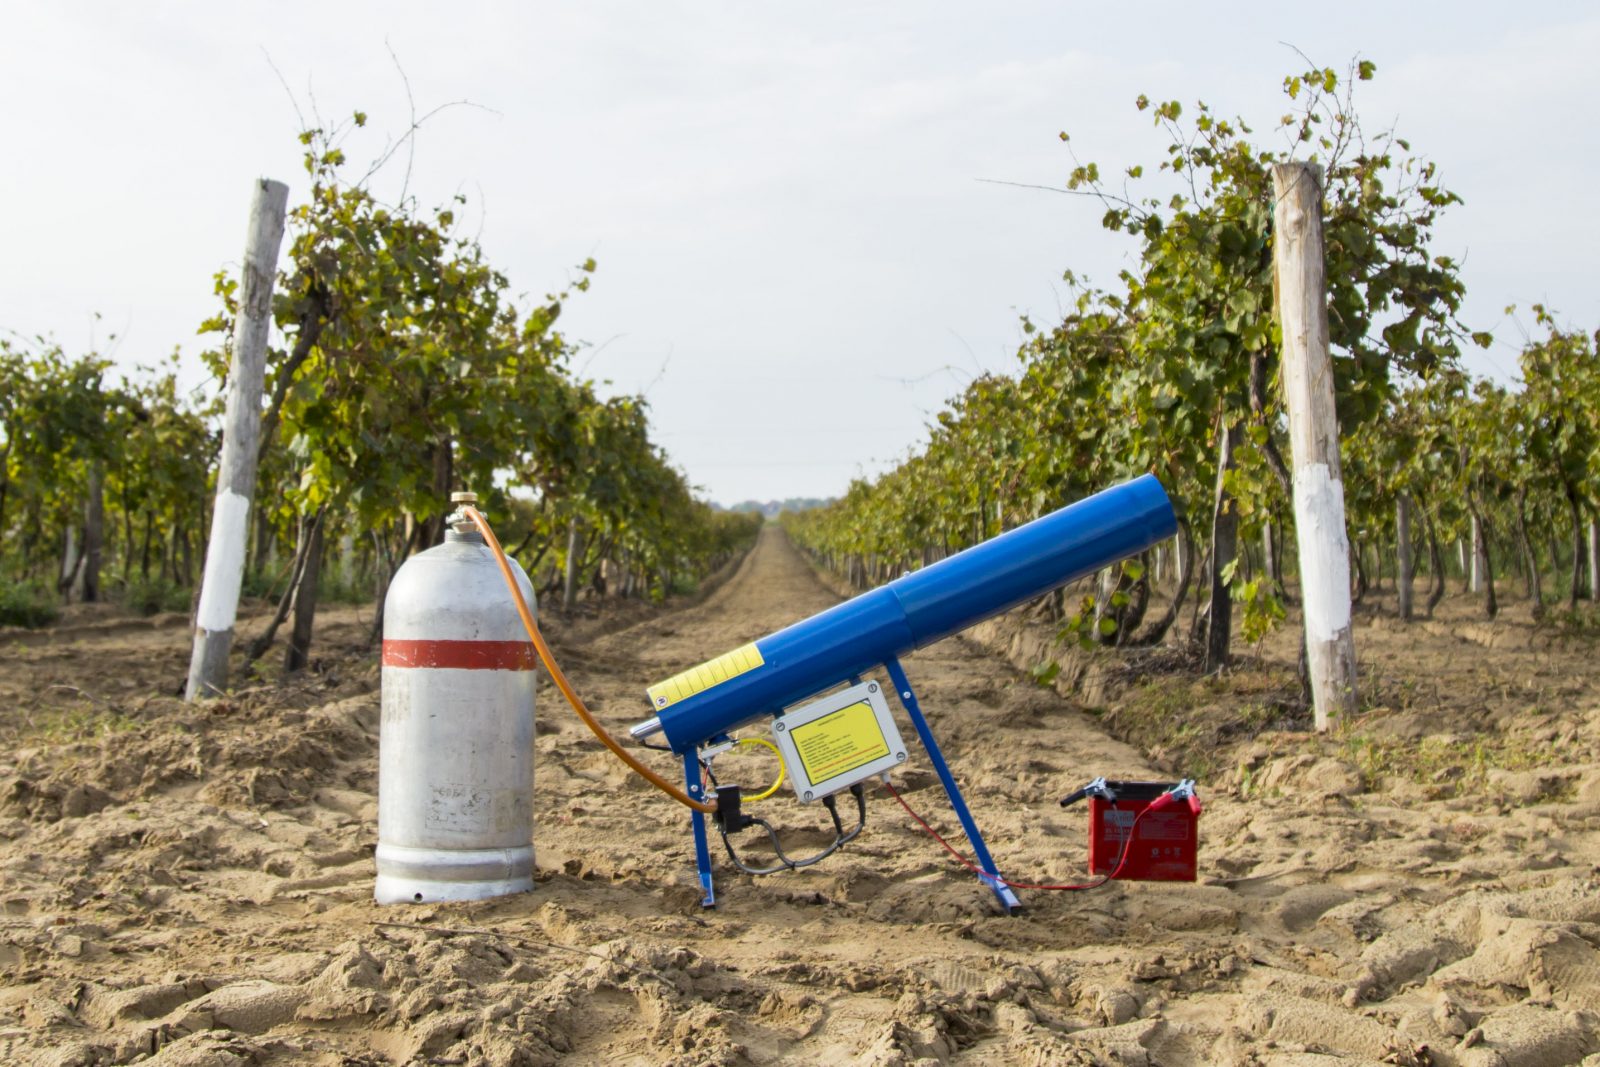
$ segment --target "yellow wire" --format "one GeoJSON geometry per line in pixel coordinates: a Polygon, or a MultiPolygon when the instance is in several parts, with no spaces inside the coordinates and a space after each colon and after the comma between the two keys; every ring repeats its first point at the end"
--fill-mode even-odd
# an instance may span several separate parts
{"type": "Polygon", "coordinates": [[[742,803],[754,803],[771,797],[778,789],[785,779],[785,765],[780,751],[774,743],[764,738],[752,737],[739,739],[737,743],[741,745],[763,745],[770,749],[778,757],[779,769],[778,777],[765,791],[753,796],[741,797],[742,803]]]}

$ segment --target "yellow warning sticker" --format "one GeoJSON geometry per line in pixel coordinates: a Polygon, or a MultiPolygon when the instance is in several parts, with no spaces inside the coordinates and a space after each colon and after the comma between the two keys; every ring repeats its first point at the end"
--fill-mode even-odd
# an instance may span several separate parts
{"type": "Polygon", "coordinates": [[[863,700],[791,730],[791,736],[806,774],[814,787],[889,754],[889,747],[870,702],[863,700]]]}
{"type": "Polygon", "coordinates": [[[660,710],[730,679],[748,672],[764,665],[764,660],[754,642],[715,658],[649,687],[648,696],[653,707],[660,710]]]}

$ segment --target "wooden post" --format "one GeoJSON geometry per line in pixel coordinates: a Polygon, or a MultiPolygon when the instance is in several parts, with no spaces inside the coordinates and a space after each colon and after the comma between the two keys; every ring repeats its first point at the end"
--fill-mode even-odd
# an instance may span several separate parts
{"type": "Polygon", "coordinates": [[[1396,580],[1399,617],[1404,621],[1411,621],[1413,614],[1412,584],[1413,580],[1413,553],[1411,539],[1411,500],[1408,494],[1402,493],[1397,497],[1396,512],[1396,545],[1397,565],[1396,580]]]}
{"type": "Polygon", "coordinates": [[[1589,569],[1590,593],[1590,599],[1594,601],[1600,601],[1600,523],[1592,518],[1588,525],[1588,543],[1587,550],[1589,569]]]}
{"type": "Polygon", "coordinates": [[[1471,557],[1469,575],[1469,592],[1478,593],[1483,592],[1485,575],[1483,530],[1481,519],[1476,513],[1471,516],[1471,557]]]}
{"type": "Polygon", "coordinates": [[[100,577],[104,547],[104,461],[95,458],[90,464],[85,510],[85,536],[84,545],[85,563],[82,578],[82,602],[87,603],[99,602],[100,597],[100,577]]]}
{"type": "Polygon", "coordinates": [[[233,337],[222,448],[219,462],[216,494],[196,622],[196,630],[185,698],[192,701],[220,693],[225,685],[248,540],[248,520],[255,487],[267,341],[272,324],[272,297],[278,257],[285,226],[288,187],[282,183],[259,178],[254,191],[239,293],[239,308],[233,337]]]}
{"type": "Polygon", "coordinates": [[[1235,466],[1242,433],[1240,425],[1219,429],[1220,451],[1214,499],[1207,636],[1204,670],[1209,675],[1227,666],[1231,637],[1231,595],[1224,578],[1227,565],[1238,557],[1238,505],[1226,488],[1226,473],[1235,466]]]}
{"type": "Polygon", "coordinates": [[[76,539],[76,525],[70,522],[66,529],[61,571],[58,588],[66,601],[70,602],[73,589],[78,571],[79,555],[76,539]]]}
{"type": "Polygon", "coordinates": [[[577,584],[579,566],[578,551],[580,544],[578,519],[575,515],[569,521],[567,549],[563,587],[563,610],[570,613],[575,607],[578,591],[577,584]]]}
{"type": "Polygon", "coordinates": [[[1192,567],[1192,560],[1185,558],[1190,551],[1190,547],[1181,533],[1174,541],[1171,549],[1172,555],[1172,569],[1175,576],[1181,577],[1185,572],[1186,568],[1192,567]]]}
{"type": "Polygon", "coordinates": [[[1307,654],[1316,729],[1326,730],[1334,718],[1357,710],[1356,662],[1351,623],[1349,556],[1329,334],[1322,224],[1322,171],[1316,164],[1274,164],[1274,254],[1278,312],[1283,338],[1282,368],[1294,469],[1294,504],[1307,654]]]}

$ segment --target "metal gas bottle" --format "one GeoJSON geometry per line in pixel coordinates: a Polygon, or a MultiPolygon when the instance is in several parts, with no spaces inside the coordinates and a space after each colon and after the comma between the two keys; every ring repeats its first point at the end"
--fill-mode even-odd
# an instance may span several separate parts
{"type": "MultiPolygon", "coordinates": [[[[532,807],[536,658],[490,549],[468,523],[454,522],[443,543],[409,559],[393,578],[384,606],[379,776],[379,835],[375,897],[379,904],[482,899],[531,889],[534,866],[532,807]]],[[[531,610],[535,592],[521,568],[510,562],[531,610]]]]}

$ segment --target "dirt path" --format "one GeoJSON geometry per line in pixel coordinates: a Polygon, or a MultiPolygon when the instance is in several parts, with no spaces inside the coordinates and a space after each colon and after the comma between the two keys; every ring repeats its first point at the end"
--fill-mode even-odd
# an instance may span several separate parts
{"type": "MultiPolygon", "coordinates": [[[[471,1063],[1273,1064],[1400,1063],[1543,1065],[1577,1063],[1600,1046],[1600,768],[1577,764],[1531,773],[1493,801],[1434,801],[1401,793],[1364,794],[1334,766],[1279,768],[1246,799],[1209,789],[1199,883],[1117,884],[1093,893],[1025,893],[1027,911],[1010,918],[880,791],[871,795],[867,831],[838,855],[803,871],[753,880],[718,862],[719,909],[699,909],[686,815],[603,752],[549,690],[541,689],[535,807],[540,878],[534,893],[476,905],[378,909],[370,903],[375,825],[377,669],[358,653],[358,618],[323,633],[329,665],[287,690],[267,686],[195,712],[168,698],[104,696],[152,681],[137,665],[187,661],[183,629],[0,650],[0,683],[19,700],[64,678],[116,706],[116,728],[91,740],[33,741],[0,762],[0,1060],[18,1063],[288,1064],[471,1063]]],[[[1084,874],[1084,814],[1054,801],[1092,776],[1152,776],[1138,752],[1106,736],[1094,719],[975,646],[953,639],[908,659],[907,668],[1001,867],[1014,879],[1076,880],[1084,874]]],[[[702,603],[618,630],[554,627],[558,653],[601,717],[619,730],[647,715],[645,685],[826,607],[833,597],[774,527],[735,575],[702,603]]],[[[956,828],[927,763],[915,751],[897,785],[946,834],[956,828]]],[[[766,814],[804,849],[826,817],[779,794],[766,814]]],[[[764,779],[771,766],[751,757],[747,780],[764,779]]],[[[1584,708],[1572,723],[1593,732],[1596,709],[1584,708]]]]}

